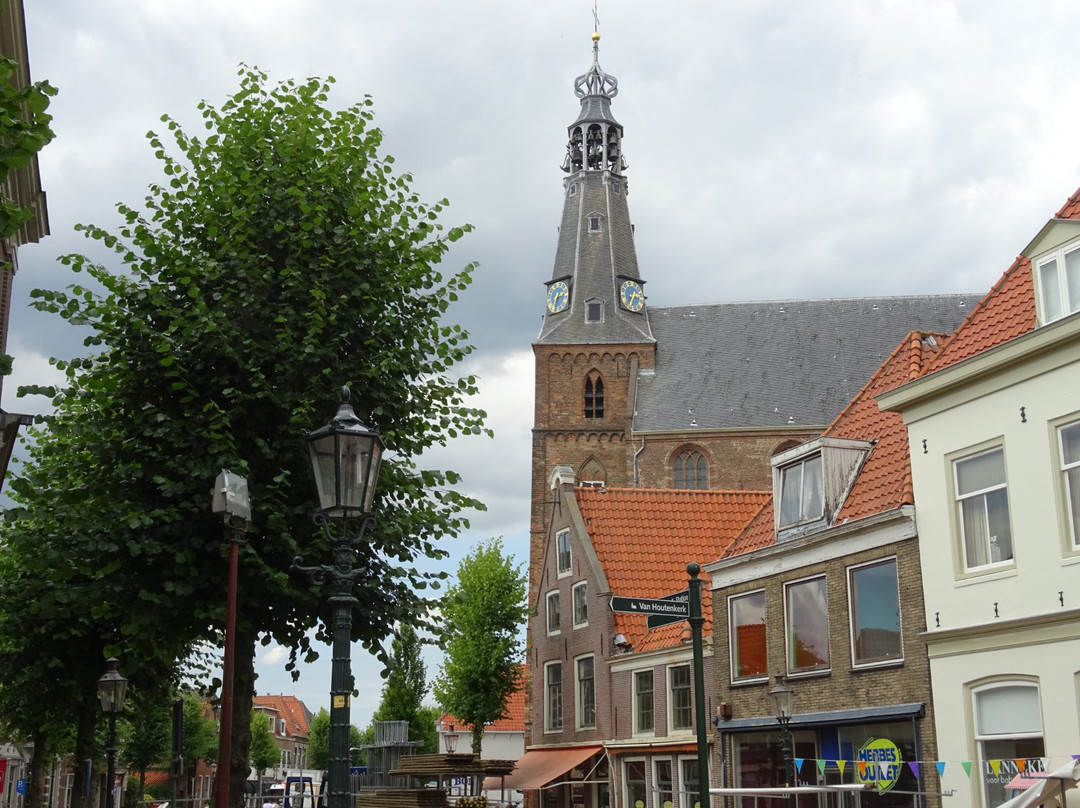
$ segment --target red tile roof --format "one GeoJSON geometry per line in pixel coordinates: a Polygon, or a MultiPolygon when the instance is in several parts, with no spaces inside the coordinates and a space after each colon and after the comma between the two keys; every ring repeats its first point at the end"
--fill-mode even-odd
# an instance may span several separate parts
{"type": "MultiPolygon", "coordinates": [[[[578,505],[599,561],[614,595],[656,598],[686,589],[688,579],[685,566],[692,561],[702,563],[721,557],[751,518],[769,499],[769,492],[698,490],[608,489],[582,487],[575,490],[578,505]]],[[[645,616],[617,613],[615,617],[616,631],[625,635],[635,651],[681,644],[685,621],[648,631],[645,616]]],[[[711,631],[711,605],[708,601],[707,575],[703,593],[703,613],[706,619],[705,633],[711,631]]]]}
{"type": "MultiPolygon", "coordinates": [[[[1019,256],[983,299],[976,305],[958,328],[948,348],[932,364],[929,373],[944,368],[1034,330],[1037,324],[1032,269],[1030,260],[1019,256]]],[[[1064,204],[1055,215],[1056,219],[1080,220],[1080,188],[1064,204]]]]}
{"type": "MultiPolygon", "coordinates": [[[[528,674],[524,665],[520,667],[519,687],[511,694],[507,702],[505,716],[485,726],[485,731],[506,732],[525,732],[526,705],[525,690],[528,674]]],[[[467,729],[466,725],[458,718],[448,713],[444,713],[439,720],[446,726],[453,725],[459,729],[467,729]]]]}
{"type": "MultiPolygon", "coordinates": [[[[833,525],[866,517],[913,503],[910,462],[906,428],[900,413],[880,411],[875,396],[920,376],[949,343],[946,335],[912,332],[893,352],[823,434],[827,436],[872,441],[873,445],[857,475],[855,482],[834,519],[833,525]]],[[[771,496],[769,502],[740,535],[726,555],[733,556],[775,544],[774,516],[771,496]]]]}
{"type": "Polygon", "coordinates": [[[297,735],[304,736],[308,735],[311,713],[301,700],[293,696],[281,695],[258,695],[253,698],[253,705],[259,707],[276,711],[279,717],[286,719],[287,723],[288,735],[297,735]]]}

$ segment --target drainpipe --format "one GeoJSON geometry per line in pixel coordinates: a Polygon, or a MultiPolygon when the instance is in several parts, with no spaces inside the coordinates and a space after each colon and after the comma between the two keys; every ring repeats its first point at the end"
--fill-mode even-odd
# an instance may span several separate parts
{"type": "Polygon", "coordinates": [[[645,437],[643,434],[641,441],[641,445],[639,449],[634,452],[633,459],[633,487],[638,488],[638,458],[645,448],[645,437]]]}

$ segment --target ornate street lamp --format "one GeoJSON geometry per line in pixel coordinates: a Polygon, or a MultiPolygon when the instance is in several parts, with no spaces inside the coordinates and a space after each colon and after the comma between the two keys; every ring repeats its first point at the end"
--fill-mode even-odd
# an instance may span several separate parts
{"type": "Polygon", "coordinates": [[[776,675],[776,685],[770,690],[769,695],[773,699],[776,716],[781,728],[780,736],[784,765],[785,786],[795,784],[793,739],[790,729],[790,724],[794,711],[794,694],[792,690],[786,683],[784,675],[776,675]]]}
{"type": "Polygon", "coordinates": [[[355,414],[350,404],[351,395],[348,387],[342,387],[340,408],[330,423],[310,433],[306,436],[316,481],[320,506],[313,519],[322,528],[332,546],[334,565],[303,566],[301,556],[294,560],[294,568],[309,574],[316,584],[333,581],[334,593],[330,599],[332,610],[332,667],[328,781],[328,808],[350,808],[349,745],[351,677],[351,631],[353,610],[358,601],[351,593],[355,582],[369,573],[364,566],[353,567],[357,546],[373,519],[371,512],[384,445],[377,432],[367,427],[355,414]]]}
{"type": "Polygon", "coordinates": [[[107,746],[107,764],[106,783],[107,787],[106,808],[114,808],[114,799],[117,751],[116,734],[116,718],[122,711],[126,693],[127,681],[117,670],[118,658],[111,657],[106,661],[107,669],[97,682],[97,690],[102,709],[109,720],[107,746]]]}

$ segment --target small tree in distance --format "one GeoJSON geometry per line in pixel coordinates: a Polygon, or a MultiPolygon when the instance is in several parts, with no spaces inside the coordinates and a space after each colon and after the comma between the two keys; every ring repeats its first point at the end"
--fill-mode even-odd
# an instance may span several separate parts
{"type": "Polygon", "coordinates": [[[422,742],[416,754],[434,753],[437,739],[433,720],[429,721],[431,711],[423,711],[423,702],[430,689],[427,679],[426,666],[421,655],[422,643],[414,627],[408,624],[401,624],[396,632],[392,643],[391,658],[386,670],[386,682],[383,687],[381,702],[373,716],[373,721],[407,721],[409,725],[409,740],[422,742]]]}
{"type": "Polygon", "coordinates": [[[260,796],[262,792],[262,784],[264,772],[268,769],[275,769],[281,758],[280,751],[274,739],[271,729],[271,720],[270,716],[253,709],[251,713],[251,734],[250,757],[251,767],[256,771],[260,796]]]}
{"type": "Polygon", "coordinates": [[[509,696],[518,688],[523,650],[522,627],[526,617],[526,577],[521,565],[516,565],[504,554],[501,539],[492,539],[475,548],[460,564],[457,583],[448,590],[442,605],[445,657],[440,674],[434,684],[434,691],[443,708],[459,718],[472,732],[472,752],[480,756],[485,724],[504,717],[509,696]]]}

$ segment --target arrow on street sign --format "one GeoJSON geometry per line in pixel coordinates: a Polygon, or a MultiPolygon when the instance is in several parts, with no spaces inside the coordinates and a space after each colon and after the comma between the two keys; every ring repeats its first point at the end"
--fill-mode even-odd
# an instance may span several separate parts
{"type": "Polygon", "coordinates": [[[613,596],[610,602],[610,607],[613,612],[641,614],[672,618],[676,620],[689,618],[689,601],[638,598],[613,596]]]}

